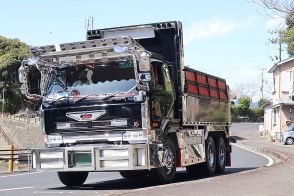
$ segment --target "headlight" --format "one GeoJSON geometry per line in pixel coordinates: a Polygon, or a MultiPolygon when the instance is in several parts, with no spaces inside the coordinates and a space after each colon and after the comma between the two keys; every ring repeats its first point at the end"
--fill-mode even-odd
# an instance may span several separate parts
{"type": "Polygon", "coordinates": [[[146,142],[146,141],[148,138],[147,134],[146,136],[144,132],[145,131],[126,131],[123,135],[123,141],[128,141],[130,143],[135,143],[146,142]]]}

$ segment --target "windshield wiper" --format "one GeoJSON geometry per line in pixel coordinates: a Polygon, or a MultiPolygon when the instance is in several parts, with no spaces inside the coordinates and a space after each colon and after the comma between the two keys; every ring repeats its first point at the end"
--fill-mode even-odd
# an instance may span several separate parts
{"type": "Polygon", "coordinates": [[[88,94],[90,95],[87,95],[76,100],[73,102],[76,103],[82,101],[86,99],[90,96],[92,96],[92,94],[88,94]]]}
{"type": "MultiPolygon", "coordinates": [[[[76,103],[77,103],[86,99],[90,96],[92,96],[92,94],[88,94],[90,95],[87,95],[78,99],[73,102],[76,103]]],[[[105,100],[114,96],[115,96],[115,94],[111,94],[111,95],[106,96],[98,100],[100,101],[105,100]]]]}
{"type": "MultiPolygon", "coordinates": [[[[117,94],[119,93],[114,93],[112,94],[111,94],[107,96],[100,99],[101,100],[103,100],[108,99],[113,97],[117,94]]],[[[128,93],[135,89],[136,87],[136,85],[134,86],[125,93],[128,93]]]]}
{"type": "Polygon", "coordinates": [[[50,105],[57,102],[58,101],[64,98],[68,98],[68,96],[61,96],[63,97],[59,97],[58,99],[53,100],[49,102],[50,105]]]}

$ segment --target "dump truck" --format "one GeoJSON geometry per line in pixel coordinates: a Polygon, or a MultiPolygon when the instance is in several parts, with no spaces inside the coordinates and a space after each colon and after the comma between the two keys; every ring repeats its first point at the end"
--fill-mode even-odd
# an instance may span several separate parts
{"type": "Polygon", "coordinates": [[[45,170],[56,170],[60,181],[67,186],[81,186],[87,178],[89,172],[118,171],[124,177],[129,179],[134,178],[152,177],[160,183],[168,183],[174,181],[177,167],[185,167],[190,175],[224,173],[225,167],[231,165],[231,152],[229,128],[230,124],[229,91],[225,79],[201,72],[184,65],[184,57],[182,23],[177,21],[89,30],[87,32],[87,39],[83,41],[42,46],[30,48],[31,58],[24,60],[19,70],[19,78],[22,85],[21,90],[27,98],[40,103],[40,122],[42,131],[44,135],[44,148],[32,149],[32,167],[34,171],[45,170]]]}

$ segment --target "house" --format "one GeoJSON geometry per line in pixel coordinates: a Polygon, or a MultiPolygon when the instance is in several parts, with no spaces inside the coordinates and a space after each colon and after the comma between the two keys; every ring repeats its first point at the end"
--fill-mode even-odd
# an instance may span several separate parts
{"type": "Polygon", "coordinates": [[[273,84],[271,104],[265,108],[264,121],[264,130],[266,134],[276,139],[280,139],[281,134],[294,120],[294,102],[292,98],[294,99],[294,88],[293,84],[294,78],[294,57],[292,57],[279,62],[275,64],[270,68],[269,73],[273,73],[273,84]]]}

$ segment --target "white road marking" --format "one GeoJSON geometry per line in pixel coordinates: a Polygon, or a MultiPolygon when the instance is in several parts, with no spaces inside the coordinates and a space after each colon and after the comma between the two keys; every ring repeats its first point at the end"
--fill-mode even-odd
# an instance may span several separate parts
{"type": "Polygon", "coordinates": [[[31,187],[20,187],[16,188],[4,189],[0,189],[0,192],[11,191],[16,190],[20,190],[27,189],[36,188],[33,186],[29,186],[31,187]]]}
{"type": "Polygon", "coordinates": [[[34,191],[33,194],[72,194],[73,192],[59,191],[34,191]]]}
{"type": "Polygon", "coordinates": [[[9,175],[1,176],[0,174],[0,178],[14,177],[19,176],[23,176],[36,174],[43,173],[43,171],[41,171],[39,172],[25,173],[19,174],[9,175]]]}
{"type": "Polygon", "coordinates": [[[247,151],[257,154],[266,158],[267,160],[268,158],[268,164],[264,166],[268,167],[272,165],[274,163],[272,158],[268,156],[252,150],[244,147],[242,146],[236,145],[238,144],[231,143],[231,145],[235,146],[247,151]]]}

